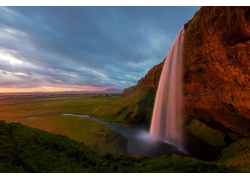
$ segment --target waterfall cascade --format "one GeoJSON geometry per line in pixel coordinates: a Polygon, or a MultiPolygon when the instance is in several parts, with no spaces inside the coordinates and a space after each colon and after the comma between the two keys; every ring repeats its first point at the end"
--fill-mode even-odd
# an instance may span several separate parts
{"type": "Polygon", "coordinates": [[[182,62],[183,54],[183,50],[184,36],[185,32],[183,28],[174,41],[166,58],[164,64],[160,78],[155,101],[150,129],[150,135],[158,140],[166,142],[179,148],[180,149],[184,149],[183,145],[182,126],[181,120],[182,118],[182,104],[183,94],[182,89],[183,79],[182,75],[183,75],[182,69],[183,67],[182,62]]]}

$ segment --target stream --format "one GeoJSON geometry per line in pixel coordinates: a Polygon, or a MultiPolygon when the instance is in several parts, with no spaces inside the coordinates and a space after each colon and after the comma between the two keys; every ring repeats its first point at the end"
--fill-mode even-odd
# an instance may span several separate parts
{"type": "Polygon", "coordinates": [[[121,140],[125,138],[127,139],[126,144],[126,149],[123,148],[123,153],[132,155],[136,155],[140,154],[146,156],[153,157],[157,157],[163,155],[181,154],[185,156],[189,156],[201,159],[208,160],[215,160],[219,154],[219,150],[211,147],[207,145],[202,141],[188,132],[184,132],[185,142],[185,150],[180,150],[176,147],[165,142],[155,141],[150,138],[149,133],[150,123],[145,122],[143,123],[133,123],[129,122],[125,123],[115,122],[109,122],[97,119],[88,115],[70,114],[62,114],[62,116],[75,116],[80,117],[87,118],[91,120],[105,125],[112,130],[116,132],[121,136],[121,140]],[[123,125],[126,124],[126,126],[123,125]]]}

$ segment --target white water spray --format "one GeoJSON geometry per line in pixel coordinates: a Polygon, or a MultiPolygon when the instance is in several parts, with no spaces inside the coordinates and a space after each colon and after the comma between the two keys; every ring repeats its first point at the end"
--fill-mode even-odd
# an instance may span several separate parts
{"type": "Polygon", "coordinates": [[[183,50],[184,36],[185,32],[183,28],[174,41],[168,55],[165,60],[159,83],[156,96],[151,124],[150,131],[150,135],[154,138],[161,141],[165,141],[169,144],[171,144],[177,147],[182,150],[184,149],[183,145],[182,126],[181,120],[182,116],[182,102],[183,96],[182,87],[183,79],[182,77],[183,73],[182,66],[183,50]]]}

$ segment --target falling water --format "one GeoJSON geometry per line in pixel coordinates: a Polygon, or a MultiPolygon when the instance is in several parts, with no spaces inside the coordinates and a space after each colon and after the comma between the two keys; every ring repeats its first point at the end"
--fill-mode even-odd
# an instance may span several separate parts
{"type": "Polygon", "coordinates": [[[183,28],[174,41],[168,55],[165,60],[164,66],[162,71],[159,83],[155,101],[152,119],[150,130],[150,135],[158,140],[164,141],[177,147],[183,150],[182,124],[181,126],[182,108],[182,62],[183,48],[184,36],[185,32],[183,28]]]}

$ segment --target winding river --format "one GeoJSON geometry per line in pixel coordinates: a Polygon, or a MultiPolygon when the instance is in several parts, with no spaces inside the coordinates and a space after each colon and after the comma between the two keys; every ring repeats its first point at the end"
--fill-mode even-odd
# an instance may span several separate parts
{"type": "Polygon", "coordinates": [[[72,114],[62,114],[62,116],[75,116],[80,117],[87,118],[91,120],[105,125],[112,130],[120,134],[120,136],[127,139],[126,143],[126,148],[123,153],[126,153],[132,155],[143,154],[141,155],[152,157],[156,157],[162,155],[183,154],[181,155],[194,157],[206,160],[215,160],[218,155],[218,149],[212,148],[191,134],[185,131],[185,151],[180,150],[176,147],[166,143],[153,140],[150,138],[149,133],[150,124],[145,122],[146,123],[125,123],[128,125],[124,127],[124,123],[114,122],[109,122],[97,119],[88,115],[72,114]]]}
{"type": "Polygon", "coordinates": [[[147,156],[154,157],[164,154],[171,154],[176,153],[179,151],[174,147],[165,143],[150,141],[149,135],[148,133],[149,127],[149,123],[143,123],[139,124],[131,123],[127,123],[128,127],[123,126],[124,123],[110,122],[100,120],[95,118],[88,115],[70,114],[61,114],[64,116],[74,116],[87,118],[98,123],[104,124],[105,125],[112,130],[118,133],[127,139],[127,148],[125,153],[127,153],[131,155],[135,155],[140,154],[147,156]]]}

